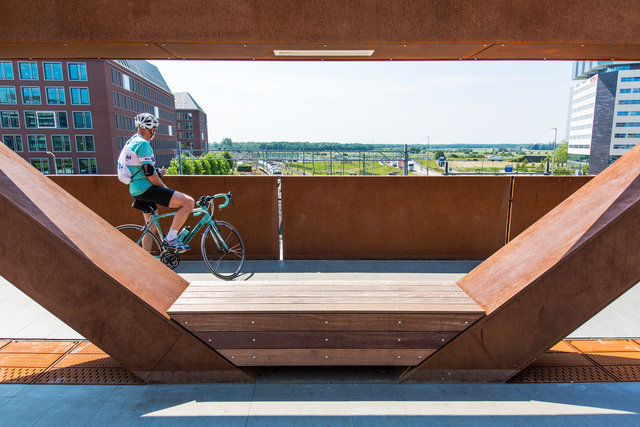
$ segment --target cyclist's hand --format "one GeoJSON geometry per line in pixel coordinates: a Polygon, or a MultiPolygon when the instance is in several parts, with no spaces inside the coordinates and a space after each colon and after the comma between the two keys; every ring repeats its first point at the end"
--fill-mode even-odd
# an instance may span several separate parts
{"type": "Polygon", "coordinates": [[[159,177],[160,175],[160,177],[164,176],[166,170],[164,166],[161,168],[156,168],[156,171],[159,177]]]}

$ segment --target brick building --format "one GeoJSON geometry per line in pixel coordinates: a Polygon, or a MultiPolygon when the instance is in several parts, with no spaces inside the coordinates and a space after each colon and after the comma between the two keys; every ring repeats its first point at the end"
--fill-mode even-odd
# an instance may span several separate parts
{"type": "Polygon", "coordinates": [[[150,112],[159,117],[160,124],[158,134],[152,144],[159,165],[167,165],[177,149],[174,97],[156,66],[144,61],[115,60],[85,61],[4,61],[0,62],[0,132],[4,143],[43,173],[74,174],[115,174],[115,164],[120,148],[135,131],[134,116],[141,112],[150,112]]]}
{"type": "Polygon", "coordinates": [[[188,92],[182,92],[174,93],[177,130],[177,139],[182,143],[182,149],[191,151],[196,155],[200,155],[203,151],[208,150],[208,138],[207,115],[188,92]]]}

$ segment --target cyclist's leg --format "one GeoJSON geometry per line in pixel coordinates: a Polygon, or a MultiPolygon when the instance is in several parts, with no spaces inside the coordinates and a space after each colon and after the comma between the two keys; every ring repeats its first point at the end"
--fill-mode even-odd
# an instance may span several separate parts
{"type": "MultiPolygon", "coordinates": [[[[141,210],[143,215],[145,225],[150,221],[151,216],[157,209],[156,203],[147,201],[138,200],[134,198],[133,207],[141,210]]],[[[149,251],[152,247],[154,242],[152,237],[147,234],[146,233],[142,240],[142,246],[145,250],[149,251]]],[[[149,229],[149,232],[157,232],[156,227],[153,223],[149,229]]]]}
{"type": "Polygon", "coordinates": [[[193,198],[185,194],[175,191],[169,203],[169,208],[176,208],[178,209],[173,219],[171,226],[172,229],[178,231],[183,225],[186,221],[189,215],[194,207],[195,203],[193,198]]]}

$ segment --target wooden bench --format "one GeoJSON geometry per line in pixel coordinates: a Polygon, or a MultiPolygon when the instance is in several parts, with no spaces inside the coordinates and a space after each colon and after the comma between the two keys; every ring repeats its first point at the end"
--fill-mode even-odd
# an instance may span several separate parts
{"type": "Polygon", "coordinates": [[[395,282],[319,281],[212,282],[193,282],[170,308],[168,312],[172,319],[193,333],[237,366],[293,366],[316,365],[409,366],[418,364],[484,315],[484,311],[453,282],[395,282]]]}

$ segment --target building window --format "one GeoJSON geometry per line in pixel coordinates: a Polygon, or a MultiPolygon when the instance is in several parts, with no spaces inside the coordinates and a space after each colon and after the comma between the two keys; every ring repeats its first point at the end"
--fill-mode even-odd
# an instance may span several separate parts
{"type": "Polygon", "coordinates": [[[59,174],[73,174],[73,163],[71,158],[57,158],[55,159],[56,169],[56,173],[59,174]]]}
{"type": "Polygon", "coordinates": [[[186,135],[186,139],[193,139],[194,137],[194,133],[192,132],[186,132],[185,135],[186,135]]]}
{"type": "Polygon", "coordinates": [[[92,128],[92,123],[91,112],[72,112],[73,116],[74,128],[81,129],[88,129],[92,128]]]}
{"type": "Polygon", "coordinates": [[[619,105],[640,104],[640,100],[619,100],[619,105]]]}
{"type": "Polygon", "coordinates": [[[16,152],[22,152],[23,150],[22,138],[21,135],[3,135],[3,141],[5,145],[11,149],[16,152]]]}
{"type": "Polygon", "coordinates": [[[1,61],[0,64],[0,80],[14,80],[13,67],[11,62],[1,61]]]}
{"type": "Polygon", "coordinates": [[[20,79],[27,80],[38,80],[38,71],[36,62],[18,62],[20,73],[20,79]]]}
{"type": "Polygon", "coordinates": [[[18,128],[20,127],[18,111],[0,111],[0,124],[2,128],[18,128]]]}
{"type": "Polygon", "coordinates": [[[22,100],[23,104],[41,104],[41,95],[39,87],[22,87],[22,100]]]}
{"type": "Polygon", "coordinates": [[[34,167],[40,171],[45,174],[49,174],[50,170],[49,169],[49,160],[45,158],[33,158],[29,160],[31,161],[30,162],[34,167]]]}
{"type": "Polygon", "coordinates": [[[95,151],[94,140],[92,135],[75,135],[76,143],[76,151],[81,152],[91,152],[95,151]]]}
{"type": "Polygon", "coordinates": [[[71,152],[70,139],[69,135],[52,135],[51,140],[52,138],[52,147],[54,152],[71,152]]]}
{"type": "Polygon", "coordinates": [[[617,122],[616,125],[616,127],[640,127],[640,122],[617,122]]]}
{"type": "Polygon", "coordinates": [[[79,172],[81,174],[97,174],[97,168],[96,159],[94,158],[80,158],[79,160],[78,158],[79,172]]]}
{"type": "Polygon", "coordinates": [[[619,92],[619,93],[623,94],[624,93],[631,93],[631,88],[621,88],[619,92]]]}
{"type": "Polygon", "coordinates": [[[67,112],[65,111],[57,111],[56,113],[58,128],[65,129],[69,128],[68,123],[67,112]]]}
{"type": "Polygon", "coordinates": [[[30,151],[34,152],[39,151],[47,151],[46,139],[45,135],[27,135],[29,152],[30,151]]]}
{"type": "Polygon", "coordinates": [[[11,86],[3,86],[5,87],[0,87],[0,104],[17,104],[17,99],[15,87],[11,86]]]}
{"type": "Polygon", "coordinates": [[[617,114],[619,116],[628,116],[629,114],[629,112],[627,111],[618,111],[617,114]]]}
{"type": "Polygon", "coordinates": [[[71,98],[71,104],[82,105],[89,104],[89,88],[70,88],[71,98]]]}
{"type": "Polygon", "coordinates": [[[87,80],[86,63],[68,63],[68,70],[69,80],[87,80]]]}
{"type": "Polygon", "coordinates": [[[44,76],[44,80],[63,80],[62,69],[62,64],[58,62],[43,62],[44,76]]]}
{"type": "Polygon", "coordinates": [[[49,111],[47,112],[42,111],[42,112],[38,111],[40,112],[36,112],[37,124],[37,128],[57,128],[56,119],[56,112],[49,111]]]}
{"type": "Polygon", "coordinates": [[[66,104],[64,88],[62,87],[47,87],[46,90],[47,104],[56,105],[62,105],[66,104]]]}
{"type": "Polygon", "coordinates": [[[640,81],[640,77],[622,77],[621,80],[621,82],[633,82],[640,81]]]}

